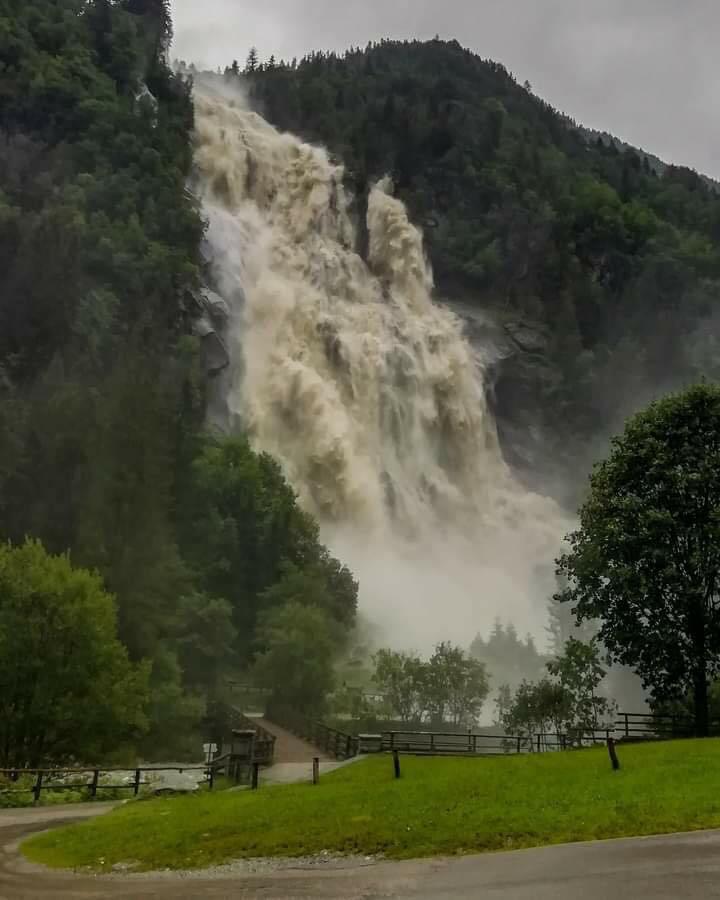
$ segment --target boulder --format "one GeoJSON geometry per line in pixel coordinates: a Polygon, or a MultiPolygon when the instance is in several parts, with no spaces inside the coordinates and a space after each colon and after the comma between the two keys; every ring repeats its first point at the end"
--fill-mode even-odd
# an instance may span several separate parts
{"type": "Polygon", "coordinates": [[[521,322],[509,322],[504,324],[504,330],[516,347],[523,352],[537,354],[545,354],[548,349],[548,338],[538,329],[521,322]]]}
{"type": "Polygon", "coordinates": [[[207,289],[203,291],[202,298],[204,306],[213,321],[222,325],[226,324],[230,316],[230,309],[223,297],[211,290],[207,289]]]}

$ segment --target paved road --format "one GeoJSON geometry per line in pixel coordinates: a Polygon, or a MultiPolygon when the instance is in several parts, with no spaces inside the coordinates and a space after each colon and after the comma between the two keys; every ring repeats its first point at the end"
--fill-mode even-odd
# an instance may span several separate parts
{"type": "Polygon", "coordinates": [[[720,897],[720,832],[574,845],[456,859],[345,867],[321,871],[286,871],[273,874],[226,878],[97,878],[50,873],[30,866],[18,857],[15,846],[22,836],[90,810],[86,807],[0,814],[0,897],[4,900],[80,900],[112,898],[179,900],[251,900],[443,900],[599,900],[703,900],[720,897]]]}

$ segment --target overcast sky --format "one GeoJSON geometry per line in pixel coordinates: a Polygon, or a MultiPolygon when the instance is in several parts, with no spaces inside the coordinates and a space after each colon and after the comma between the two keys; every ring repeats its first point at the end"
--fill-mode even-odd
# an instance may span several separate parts
{"type": "Polygon", "coordinates": [[[720,28],[719,0],[352,0],[173,0],[175,15],[175,57],[212,66],[229,64],[234,57],[243,61],[251,45],[257,46],[262,57],[292,58],[314,49],[342,49],[384,37],[401,38],[455,38],[481,55],[501,62],[522,81],[529,78],[535,92],[585,125],[609,132],[670,162],[688,165],[720,179],[720,55],[716,49],[720,28]]]}

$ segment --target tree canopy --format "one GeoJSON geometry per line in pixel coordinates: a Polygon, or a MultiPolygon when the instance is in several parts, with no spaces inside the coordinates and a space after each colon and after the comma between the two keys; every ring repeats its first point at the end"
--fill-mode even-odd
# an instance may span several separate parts
{"type": "Polygon", "coordinates": [[[708,683],[720,670],[720,387],[702,384],[660,400],[629,421],[623,434],[614,440],[609,458],[597,466],[591,478],[590,495],[580,511],[580,528],[570,536],[571,549],[559,560],[559,569],[569,582],[559,599],[572,604],[578,619],[600,619],[599,638],[615,659],[636,669],[657,702],[679,697],[689,689],[693,694],[698,733],[708,733],[708,683]]]}
{"type": "Polygon", "coordinates": [[[386,712],[406,723],[426,722],[436,727],[447,725],[469,727],[477,723],[482,707],[489,693],[489,678],[484,664],[450,643],[444,642],[437,645],[431,659],[423,660],[416,655],[383,649],[375,653],[373,681],[383,695],[386,712]]]}
{"type": "Polygon", "coordinates": [[[288,708],[305,715],[318,715],[324,712],[326,699],[335,686],[334,663],[337,650],[337,627],[322,609],[293,600],[283,606],[264,611],[260,618],[257,638],[260,651],[255,664],[255,673],[260,683],[271,687],[270,704],[288,708]]]}
{"type": "Polygon", "coordinates": [[[38,541],[28,541],[16,548],[0,543],[0,764],[4,767],[35,767],[45,764],[62,764],[70,761],[91,762],[136,741],[146,729],[149,665],[131,665],[125,647],[118,641],[116,612],[113,598],[104,590],[100,576],[81,569],[74,569],[66,556],[54,557],[47,554],[38,541]]]}

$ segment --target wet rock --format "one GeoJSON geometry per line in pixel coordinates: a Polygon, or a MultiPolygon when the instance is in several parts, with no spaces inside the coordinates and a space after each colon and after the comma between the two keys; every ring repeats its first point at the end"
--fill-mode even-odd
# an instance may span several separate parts
{"type": "Polygon", "coordinates": [[[548,339],[538,328],[534,328],[526,323],[510,322],[505,324],[504,329],[506,333],[520,351],[527,353],[545,354],[548,349],[548,339]]]}
{"type": "Polygon", "coordinates": [[[202,302],[207,312],[214,322],[222,325],[226,324],[230,316],[230,309],[223,297],[211,290],[206,289],[202,295],[202,302]]]}
{"type": "Polygon", "coordinates": [[[201,339],[204,365],[207,373],[213,375],[219,374],[229,366],[230,360],[228,351],[222,338],[217,332],[209,316],[203,315],[194,322],[194,332],[201,339]]]}

